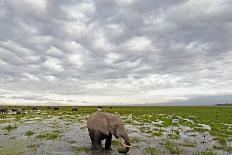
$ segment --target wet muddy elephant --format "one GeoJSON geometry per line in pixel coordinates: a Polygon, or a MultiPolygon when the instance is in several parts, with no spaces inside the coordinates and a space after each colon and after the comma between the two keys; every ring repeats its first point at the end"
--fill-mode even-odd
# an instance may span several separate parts
{"type": "Polygon", "coordinates": [[[92,143],[92,147],[96,150],[102,150],[102,140],[106,139],[105,144],[105,149],[108,150],[109,150],[111,146],[112,136],[113,135],[118,139],[122,139],[125,141],[121,144],[126,148],[122,150],[120,150],[118,151],[122,153],[126,153],[128,152],[130,148],[130,144],[128,135],[126,130],[124,127],[123,123],[118,115],[114,114],[100,112],[96,112],[91,114],[87,121],[87,125],[90,137],[92,143]]]}

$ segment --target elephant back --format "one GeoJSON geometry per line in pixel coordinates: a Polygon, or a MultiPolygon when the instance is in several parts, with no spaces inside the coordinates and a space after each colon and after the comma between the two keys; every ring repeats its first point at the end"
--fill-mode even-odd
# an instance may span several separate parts
{"type": "Polygon", "coordinates": [[[109,130],[108,121],[104,113],[100,112],[96,112],[92,114],[91,114],[87,121],[87,128],[97,130],[101,132],[106,135],[109,135],[109,130]]]}

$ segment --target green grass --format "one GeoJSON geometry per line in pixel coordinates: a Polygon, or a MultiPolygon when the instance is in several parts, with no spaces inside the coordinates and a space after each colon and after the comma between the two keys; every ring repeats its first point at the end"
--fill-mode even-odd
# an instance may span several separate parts
{"type": "MultiPolygon", "coordinates": [[[[103,111],[111,112],[115,112],[116,111],[122,115],[128,114],[132,114],[133,116],[133,120],[145,122],[148,122],[155,121],[160,118],[160,120],[164,121],[163,126],[164,127],[172,125],[177,125],[171,122],[173,120],[166,117],[167,115],[180,116],[184,118],[187,118],[193,121],[194,121],[195,124],[192,123],[184,120],[180,121],[181,126],[182,125],[186,125],[195,128],[196,131],[202,132],[209,131],[206,129],[204,129],[197,125],[196,126],[197,123],[206,124],[210,126],[211,127],[210,134],[213,136],[221,138],[222,137],[231,137],[232,133],[225,124],[231,124],[232,120],[232,107],[214,106],[173,106],[175,107],[169,106],[159,106],[149,107],[151,106],[145,107],[130,107],[124,106],[120,107],[114,107],[111,109],[104,109],[103,107],[103,111]],[[156,115],[159,114],[163,114],[163,117],[161,116],[156,115]],[[151,117],[148,116],[150,115],[151,117]]],[[[80,111],[82,111],[81,107],[80,106],[80,111]]]]}
{"type": "Polygon", "coordinates": [[[113,146],[117,146],[117,147],[121,145],[119,141],[120,140],[114,139],[112,140],[112,144],[113,146]]]}
{"type": "Polygon", "coordinates": [[[25,146],[27,146],[27,141],[26,141],[22,139],[18,140],[20,139],[12,139],[8,141],[7,144],[8,145],[4,145],[2,146],[2,140],[0,143],[2,147],[1,146],[0,149],[0,155],[18,155],[23,153],[20,151],[25,149],[25,146]]]}
{"type": "Polygon", "coordinates": [[[67,143],[72,144],[77,142],[74,140],[68,140],[67,143]]]}
{"type": "Polygon", "coordinates": [[[169,132],[168,137],[171,139],[179,139],[180,137],[178,134],[170,133],[169,132]]]}
{"type": "Polygon", "coordinates": [[[75,149],[75,152],[78,154],[80,154],[84,152],[88,152],[89,150],[89,148],[85,147],[77,147],[79,148],[75,149]]]}
{"type": "Polygon", "coordinates": [[[35,150],[38,148],[38,145],[34,144],[27,145],[28,148],[35,150]]]}
{"type": "Polygon", "coordinates": [[[132,144],[138,143],[142,140],[138,137],[129,137],[129,139],[132,144]]]}
{"type": "Polygon", "coordinates": [[[211,151],[205,151],[203,152],[196,152],[192,155],[215,155],[217,154],[211,151]]]}
{"type": "Polygon", "coordinates": [[[226,145],[227,139],[227,137],[221,136],[217,137],[216,140],[217,140],[219,144],[224,145],[226,145]]]}
{"type": "Polygon", "coordinates": [[[232,153],[232,147],[226,145],[222,145],[220,144],[218,145],[214,145],[213,148],[217,150],[222,150],[226,151],[230,153],[232,153]]]}
{"type": "Polygon", "coordinates": [[[3,126],[3,130],[5,130],[9,132],[14,130],[18,128],[17,127],[15,123],[14,125],[9,124],[8,126],[4,127],[3,126]]]}
{"type": "Polygon", "coordinates": [[[152,134],[152,136],[159,137],[163,136],[162,135],[162,131],[153,131],[152,134]]]}
{"type": "Polygon", "coordinates": [[[39,135],[35,136],[39,139],[54,140],[59,138],[62,136],[60,134],[61,132],[57,130],[55,130],[51,132],[40,133],[39,135]]]}
{"type": "MultiPolygon", "coordinates": [[[[116,112],[120,114],[123,118],[124,123],[131,124],[136,124],[140,131],[156,137],[165,137],[167,132],[162,130],[163,128],[168,127],[188,126],[192,129],[188,132],[194,131],[201,132],[207,132],[214,137],[217,141],[218,145],[214,146],[214,149],[221,149],[229,152],[232,150],[231,147],[227,146],[227,142],[232,138],[232,130],[231,126],[232,118],[232,107],[214,106],[142,106],[132,106],[134,107],[126,106],[114,106],[111,108],[107,107],[103,107],[102,111],[105,112],[115,113],[116,112]],[[199,124],[205,124],[210,126],[211,130],[205,129],[199,124]],[[164,121],[158,124],[153,124],[151,123],[162,121],[164,121]]],[[[47,107],[36,107],[40,110],[47,114],[32,114],[34,113],[15,115],[11,115],[9,116],[17,120],[21,120],[22,117],[29,118],[37,117],[38,115],[42,118],[46,118],[50,115],[53,116],[57,116],[69,123],[80,121],[86,121],[89,114],[96,111],[96,107],[87,106],[83,107],[78,107],[78,112],[74,114],[71,110],[71,107],[61,107],[59,111],[48,110],[47,107]]],[[[180,152],[179,148],[175,146],[172,142],[169,142],[170,138],[174,141],[179,138],[180,134],[174,127],[175,131],[168,134],[168,142],[164,144],[165,148],[171,152],[180,152]]],[[[61,136],[59,132],[45,132],[38,135],[35,137],[42,139],[57,139],[61,136]]],[[[196,144],[189,142],[184,142],[179,145],[189,147],[196,147],[196,144]]],[[[1,129],[11,131],[16,129],[18,126],[10,125],[1,129]]],[[[196,152],[196,154],[208,154],[213,153],[210,151],[203,152],[196,152]]],[[[10,115],[4,114],[0,114],[0,118],[5,119],[10,115]]],[[[135,139],[131,138],[132,143],[138,143],[139,139],[135,139]]],[[[112,144],[116,146],[118,142],[113,141],[112,144]]],[[[26,136],[30,136],[31,133],[25,133],[26,136]]],[[[59,126],[54,125],[53,128],[58,128],[59,126]]],[[[30,107],[25,107],[26,110],[30,109],[30,107]]]]}
{"type": "Polygon", "coordinates": [[[35,133],[31,130],[29,130],[24,134],[28,137],[29,137],[33,135],[35,133]]]}
{"type": "Polygon", "coordinates": [[[0,155],[18,155],[17,150],[13,149],[9,148],[11,149],[6,148],[8,149],[0,149],[0,155]]]}
{"type": "Polygon", "coordinates": [[[179,154],[180,152],[180,150],[178,146],[174,145],[175,144],[170,141],[167,141],[165,145],[165,147],[170,153],[171,154],[179,154]]]}
{"type": "Polygon", "coordinates": [[[198,132],[205,132],[210,130],[199,127],[194,127],[193,129],[198,132]]]}
{"type": "Polygon", "coordinates": [[[162,152],[158,149],[157,149],[154,147],[149,146],[145,148],[144,147],[144,151],[148,154],[153,155],[162,155],[162,152]]]}
{"type": "Polygon", "coordinates": [[[195,142],[193,142],[189,140],[186,139],[182,142],[184,143],[179,144],[182,146],[187,147],[196,147],[197,143],[195,142]]]}

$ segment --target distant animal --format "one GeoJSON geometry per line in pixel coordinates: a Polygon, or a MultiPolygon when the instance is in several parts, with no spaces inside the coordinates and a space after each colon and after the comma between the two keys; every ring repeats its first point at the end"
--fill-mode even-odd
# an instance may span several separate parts
{"type": "Polygon", "coordinates": [[[108,150],[110,149],[112,140],[112,135],[114,135],[117,139],[121,139],[125,141],[121,144],[125,147],[124,149],[119,151],[121,153],[126,153],[128,152],[130,148],[130,144],[129,139],[127,132],[119,115],[107,113],[99,112],[100,111],[93,113],[92,113],[88,119],[87,122],[87,126],[90,138],[92,143],[92,147],[96,150],[102,150],[102,140],[106,139],[105,144],[105,149],[108,150]]]}
{"type": "Polygon", "coordinates": [[[37,110],[37,107],[32,107],[32,110],[35,111],[37,110]]]}
{"type": "Polygon", "coordinates": [[[16,109],[16,114],[23,114],[23,110],[19,108],[16,109]]]}
{"type": "Polygon", "coordinates": [[[61,108],[57,107],[54,107],[53,110],[55,111],[57,111],[61,108]]]}
{"type": "Polygon", "coordinates": [[[14,108],[10,110],[13,112],[17,112],[17,109],[14,108]]]}
{"type": "Polygon", "coordinates": [[[77,107],[73,107],[72,110],[72,112],[77,112],[78,108],[77,107]]]}
{"type": "Polygon", "coordinates": [[[101,111],[103,107],[101,106],[97,106],[97,111],[101,111]]]}
{"type": "Polygon", "coordinates": [[[7,109],[5,108],[0,108],[0,113],[2,113],[2,114],[7,112],[7,109]]]}

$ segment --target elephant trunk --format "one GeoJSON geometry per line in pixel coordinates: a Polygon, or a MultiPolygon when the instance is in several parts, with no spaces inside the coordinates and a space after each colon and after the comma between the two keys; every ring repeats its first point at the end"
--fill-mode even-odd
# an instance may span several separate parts
{"type": "Polygon", "coordinates": [[[122,143],[122,145],[126,148],[124,149],[119,151],[119,153],[127,153],[129,151],[130,147],[129,137],[127,135],[125,136],[120,137],[125,141],[120,143],[122,143]],[[124,142],[125,142],[125,143],[124,144],[124,142]]]}

